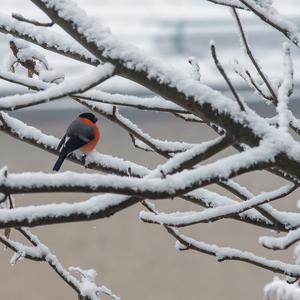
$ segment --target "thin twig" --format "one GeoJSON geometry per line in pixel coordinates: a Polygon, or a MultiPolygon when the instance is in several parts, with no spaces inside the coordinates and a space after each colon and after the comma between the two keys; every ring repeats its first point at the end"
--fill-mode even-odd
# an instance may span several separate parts
{"type": "Polygon", "coordinates": [[[253,55],[251,50],[247,41],[247,39],[242,26],[239,16],[235,8],[232,8],[233,14],[237,22],[237,23],[241,37],[241,39],[246,49],[246,53],[247,53],[255,68],[259,74],[263,81],[267,87],[269,91],[272,96],[272,100],[275,105],[277,105],[278,99],[277,101],[277,96],[270,84],[266,76],[261,69],[258,64],[254,56],[253,55]]]}
{"type": "Polygon", "coordinates": [[[12,13],[12,17],[17,20],[23,22],[29,23],[37,26],[46,27],[50,27],[54,25],[56,23],[52,22],[41,22],[34,20],[25,18],[25,17],[20,14],[12,13]]]}
{"type": "Polygon", "coordinates": [[[212,56],[217,67],[219,71],[228,85],[231,91],[240,107],[241,111],[245,111],[245,108],[239,96],[233,86],[225,71],[222,66],[217,57],[216,52],[215,46],[212,42],[210,46],[212,56]]]}
{"type": "Polygon", "coordinates": [[[264,14],[257,9],[256,10],[255,6],[250,3],[246,0],[240,0],[241,3],[260,18],[262,20],[277,30],[282,33],[291,41],[298,47],[300,47],[300,44],[299,39],[295,38],[288,29],[281,25],[280,20],[277,21],[279,22],[275,22],[269,18],[264,14]]]}

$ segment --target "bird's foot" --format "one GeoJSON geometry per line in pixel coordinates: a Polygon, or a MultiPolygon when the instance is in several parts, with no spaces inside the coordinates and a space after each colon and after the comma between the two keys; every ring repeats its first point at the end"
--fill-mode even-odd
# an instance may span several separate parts
{"type": "Polygon", "coordinates": [[[86,159],[86,155],[85,153],[82,157],[83,165],[84,163],[85,168],[87,168],[86,159]]]}

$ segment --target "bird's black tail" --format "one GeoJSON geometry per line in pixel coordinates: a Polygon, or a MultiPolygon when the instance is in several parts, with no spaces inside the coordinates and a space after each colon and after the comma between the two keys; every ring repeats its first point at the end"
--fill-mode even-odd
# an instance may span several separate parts
{"type": "Polygon", "coordinates": [[[60,153],[59,157],[56,162],[53,168],[53,171],[59,171],[59,170],[65,159],[67,155],[68,154],[62,153],[60,153]]]}

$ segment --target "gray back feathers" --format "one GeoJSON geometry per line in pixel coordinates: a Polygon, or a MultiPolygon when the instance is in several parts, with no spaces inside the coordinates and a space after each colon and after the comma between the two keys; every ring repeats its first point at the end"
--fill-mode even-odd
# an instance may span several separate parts
{"type": "Polygon", "coordinates": [[[66,134],[67,137],[71,136],[75,136],[86,142],[88,142],[94,138],[94,134],[93,129],[89,126],[79,121],[79,119],[77,119],[73,121],[68,128],[66,134]]]}

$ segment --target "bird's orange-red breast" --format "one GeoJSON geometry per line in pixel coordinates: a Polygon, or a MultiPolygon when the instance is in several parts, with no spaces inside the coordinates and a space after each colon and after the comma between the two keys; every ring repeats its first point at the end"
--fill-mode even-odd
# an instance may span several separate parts
{"type": "Polygon", "coordinates": [[[94,137],[93,139],[82,147],[79,149],[84,153],[88,153],[94,150],[97,144],[100,139],[100,131],[97,125],[88,119],[86,118],[79,117],[80,122],[91,127],[93,129],[94,137]]]}

